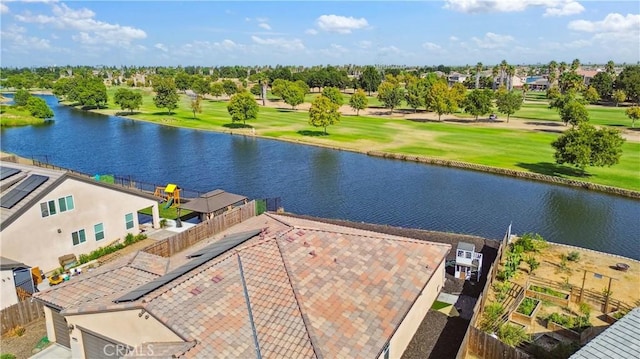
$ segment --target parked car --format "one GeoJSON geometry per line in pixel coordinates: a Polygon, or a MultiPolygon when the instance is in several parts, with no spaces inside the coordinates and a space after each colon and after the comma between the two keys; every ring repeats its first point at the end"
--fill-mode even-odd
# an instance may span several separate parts
{"type": "Polygon", "coordinates": [[[493,114],[492,114],[489,116],[489,120],[493,121],[496,120],[497,120],[497,115],[493,114]]]}

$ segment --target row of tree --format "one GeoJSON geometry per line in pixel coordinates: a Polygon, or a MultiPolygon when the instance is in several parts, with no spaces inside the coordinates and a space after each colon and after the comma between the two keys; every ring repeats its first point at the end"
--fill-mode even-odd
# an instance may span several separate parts
{"type": "Polygon", "coordinates": [[[48,105],[45,100],[39,97],[33,96],[25,89],[19,89],[14,95],[14,106],[19,107],[26,108],[30,113],[33,117],[44,119],[52,118],[54,114],[52,110],[48,105]]]}

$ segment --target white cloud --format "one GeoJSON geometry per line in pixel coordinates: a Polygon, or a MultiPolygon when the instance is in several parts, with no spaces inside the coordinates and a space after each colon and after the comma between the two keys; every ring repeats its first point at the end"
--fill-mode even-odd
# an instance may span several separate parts
{"type": "Polygon", "coordinates": [[[164,52],[167,52],[168,50],[167,46],[161,43],[157,43],[153,46],[156,48],[164,52]]]}
{"type": "Polygon", "coordinates": [[[283,38],[263,38],[256,36],[250,36],[253,42],[259,45],[271,46],[277,48],[290,51],[293,50],[303,50],[305,47],[301,40],[297,39],[288,40],[283,38]]]}
{"type": "Polygon", "coordinates": [[[423,48],[430,51],[438,51],[442,50],[442,47],[434,43],[430,42],[426,42],[422,44],[422,46],[423,48]]]}
{"type": "Polygon", "coordinates": [[[36,37],[31,37],[26,35],[26,28],[14,25],[9,25],[6,30],[0,31],[0,36],[4,42],[11,44],[14,49],[27,53],[27,49],[32,50],[46,50],[51,49],[50,41],[49,40],[36,37]]]}
{"type": "Polygon", "coordinates": [[[76,30],[80,32],[71,38],[79,42],[87,44],[96,43],[125,46],[129,46],[132,41],[146,38],[146,34],[143,30],[127,26],[122,26],[118,24],[112,24],[101,21],[95,19],[96,14],[87,8],[73,9],[63,3],[59,5],[54,4],[52,10],[54,16],[40,15],[42,14],[34,15],[28,12],[21,15],[14,16],[18,21],[30,23],[47,24],[62,29],[76,30]]]}
{"type": "Polygon", "coordinates": [[[372,42],[371,41],[363,40],[357,43],[358,46],[363,49],[367,49],[371,48],[372,44],[372,42]]]}
{"type": "Polygon", "coordinates": [[[586,9],[579,3],[574,1],[570,1],[557,7],[550,7],[545,10],[544,16],[565,16],[577,14],[581,13],[586,9]]]}
{"type": "Polygon", "coordinates": [[[459,38],[455,36],[451,36],[450,35],[449,40],[454,42],[459,41],[459,38]]]}
{"type": "Polygon", "coordinates": [[[468,13],[508,12],[516,12],[523,11],[529,7],[541,7],[545,8],[545,16],[560,16],[577,14],[583,12],[584,8],[581,4],[574,0],[445,0],[444,8],[459,12],[468,13]]]}
{"type": "Polygon", "coordinates": [[[640,27],[640,15],[628,14],[626,17],[617,13],[610,13],[601,21],[596,21],[578,20],[572,21],[567,25],[570,30],[595,33],[596,32],[616,32],[637,31],[640,27]]]}
{"type": "Polygon", "coordinates": [[[247,17],[245,17],[245,21],[248,22],[252,21],[251,20],[251,18],[247,17]]]}
{"type": "Polygon", "coordinates": [[[259,25],[258,26],[262,28],[267,30],[271,30],[271,26],[269,24],[265,23],[259,23],[259,25]]]}
{"type": "Polygon", "coordinates": [[[213,44],[213,48],[228,51],[232,51],[244,49],[244,45],[242,45],[238,44],[231,40],[227,39],[226,39],[221,42],[214,42],[213,44]]]}
{"type": "Polygon", "coordinates": [[[334,32],[342,34],[346,34],[350,33],[354,30],[365,28],[368,26],[368,21],[364,18],[357,19],[353,17],[347,17],[335,15],[321,15],[316,21],[316,23],[320,29],[329,32],[334,32]]]}
{"type": "Polygon", "coordinates": [[[493,49],[505,47],[511,42],[515,39],[509,35],[504,35],[496,34],[491,32],[487,32],[483,38],[472,37],[472,41],[475,43],[478,48],[485,49],[493,49]]]}
{"type": "Polygon", "coordinates": [[[311,35],[317,35],[318,33],[318,31],[314,29],[309,29],[305,30],[305,33],[311,35]]]}
{"type": "Polygon", "coordinates": [[[9,10],[8,6],[3,3],[0,3],[0,13],[4,14],[9,12],[9,10]]]}
{"type": "Polygon", "coordinates": [[[268,22],[269,20],[268,18],[262,17],[258,17],[257,16],[256,21],[261,22],[268,22]]]}

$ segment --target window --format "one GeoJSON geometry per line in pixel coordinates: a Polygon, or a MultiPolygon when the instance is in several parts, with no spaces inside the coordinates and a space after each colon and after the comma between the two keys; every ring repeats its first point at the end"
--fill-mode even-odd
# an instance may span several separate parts
{"type": "Polygon", "coordinates": [[[457,252],[457,256],[460,257],[464,257],[464,251],[458,250],[457,252]]]}
{"type": "Polygon", "coordinates": [[[465,252],[466,256],[466,258],[470,259],[472,254],[470,253],[472,252],[465,252]]]}
{"type": "Polygon", "coordinates": [[[41,210],[41,214],[43,218],[51,215],[55,215],[58,211],[61,213],[75,209],[74,208],[74,202],[72,196],[65,196],[67,197],[62,197],[57,200],[52,200],[45,202],[40,203],[41,210]],[[55,205],[57,201],[57,206],[55,205]]]}
{"type": "Polygon", "coordinates": [[[126,229],[130,229],[134,227],[134,225],[133,214],[131,213],[125,215],[126,229]]]}
{"type": "Polygon", "coordinates": [[[74,246],[86,242],[86,237],[84,228],[80,230],[72,233],[72,238],[73,244],[74,246]]]}
{"type": "Polygon", "coordinates": [[[103,223],[101,223],[94,225],[95,238],[97,242],[101,240],[104,239],[104,230],[103,223]]]}

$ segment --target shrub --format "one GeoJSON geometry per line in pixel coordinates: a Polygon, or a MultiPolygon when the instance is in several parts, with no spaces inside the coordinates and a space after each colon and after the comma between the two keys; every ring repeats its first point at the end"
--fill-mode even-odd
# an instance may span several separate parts
{"type": "Polygon", "coordinates": [[[536,292],[550,295],[556,297],[560,298],[565,299],[567,295],[563,293],[559,292],[547,287],[543,287],[532,285],[529,288],[529,289],[536,292]]]}
{"type": "Polygon", "coordinates": [[[522,342],[530,340],[530,336],[528,335],[523,327],[517,326],[510,324],[506,323],[501,325],[499,329],[497,334],[501,341],[510,346],[514,347],[522,343],[522,342]]]}
{"type": "Polygon", "coordinates": [[[613,313],[612,317],[618,320],[625,316],[628,312],[629,311],[625,311],[621,310],[622,311],[618,311],[614,313],[613,313]]]}
{"type": "Polygon", "coordinates": [[[23,336],[26,331],[27,330],[23,327],[19,325],[17,325],[9,330],[8,335],[11,336],[15,336],[19,337],[23,336]]]}
{"type": "Polygon", "coordinates": [[[135,238],[133,234],[132,233],[128,233],[125,238],[124,243],[127,246],[132,244],[135,243],[135,238]]]}
{"type": "Polygon", "coordinates": [[[502,281],[504,282],[495,282],[493,286],[493,288],[495,292],[496,300],[499,302],[503,302],[506,297],[507,294],[511,288],[511,283],[506,281],[502,281]]]}
{"type": "Polygon", "coordinates": [[[521,246],[525,252],[539,252],[548,246],[547,242],[543,238],[543,237],[538,234],[529,233],[525,233],[520,237],[518,239],[514,244],[514,246],[521,246]]]}
{"type": "Polygon", "coordinates": [[[564,314],[553,313],[546,318],[549,322],[550,321],[560,325],[566,328],[579,332],[586,328],[591,326],[588,316],[577,317],[564,314]]]}
{"type": "Polygon", "coordinates": [[[577,251],[570,251],[566,258],[568,261],[577,262],[579,261],[580,257],[580,253],[577,251]]]}
{"type": "Polygon", "coordinates": [[[479,327],[482,331],[488,332],[492,331],[498,321],[504,313],[504,307],[499,303],[495,302],[486,306],[481,319],[479,327]]]}
{"type": "Polygon", "coordinates": [[[8,353],[4,353],[0,355],[0,359],[16,359],[16,356],[13,354],[8,353]]]}
{"type": "Polygon", "coordinates": [[[529,266],[529,274],[533,274],[536,269],[539,268],[540,264],[540,262],[536,260],[536,258],[532,255],[530,255],[526,260],[526,262],[529,266]]]}
{"type": "Polygon", "coordinates": [[[525,297],[520,304],[517,309],[517,312],[528,316],[532,316],[531,315],[539,302],[538,300],[534,299],[533,298],[525,297]]]}

